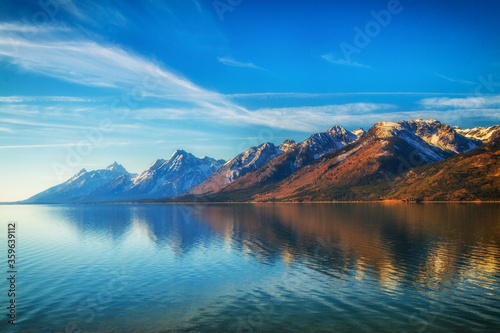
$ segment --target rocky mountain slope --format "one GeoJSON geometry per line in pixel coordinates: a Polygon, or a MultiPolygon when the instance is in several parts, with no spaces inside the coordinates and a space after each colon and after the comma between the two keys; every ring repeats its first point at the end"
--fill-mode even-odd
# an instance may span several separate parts
{"type": "Polygon", "coordinates": [[[250,173],[228,185],[219,189],[219,192],[231,192],[251,188],[258,188],[278,182],[288,177],[313,161],[328,153],[339,149],[356,141],[364,135],[364,131],[358,129],[357,134],[350,132],[339,126],[334,126],[325,132],[314,134],[304,141],[290,149],[285,153],[278,156],[255,171],[250,173]]]}
{"type": "Polygon", "coordinates": [[[456,133],[452,128],[435,121],[416,120],[397,123],[385,122],[377,123],[361,138],[342,148],[332,151],[294,171],[288,169],[281,179],[276,174],[280,167],[292,166],[297,159],[291,152],[278,157],[270,163],[242,178],[221,190],[214,200],[255,200],[259,201],[278,200],[379,200],[381,193],[387,193],[399,175],[418,166],[443,160],[452,156],[459,152],[466,151],[481,144],[456,133]],[[270,182],[265,176],[276,177],[270,182]]]}
{"type": "Polygon", "coordinates": [[[384,198],[414,201],[427,200],[500,200],[500,138],[498,136],[487,144],[464,154],[457,155],[443,161],[411,170],[395,182],[392,189],[384,198]]]}
{"type": "Polygon", "coordinates": [[[483,142],[472,136],[466,138],[465,136],[457,132],[454,128],[433,119],[429,120],[415,119],[417,120],[404,121],[399,124],[408,131],[418,136],[428,143],[449,152],[456,153],[462,153],[481,146],[483,142]]]}
{"type": "Polygon", "coordinates": [[[235,157],[235,158],[229,161],[211,175],[205,181],[188,191],[188,194],[198,194],[211,193],[230,183],[265,164],[277,156],[291,149],[297,145],[294,140],[287,140],[277,147],[271,143],[265,143],[257,147],[253,147],[235,157]]]}
{"type": "Polygon", "coordinates": [[[470,129],[462,129],[458,127],[455,127],[456,132],[466,137],[475,139],[480,140],[485,143],[489,142],[498,136],[500,129],[500,125],[494,125],[496,126],[484,127],[478,127],[470,129]]]}

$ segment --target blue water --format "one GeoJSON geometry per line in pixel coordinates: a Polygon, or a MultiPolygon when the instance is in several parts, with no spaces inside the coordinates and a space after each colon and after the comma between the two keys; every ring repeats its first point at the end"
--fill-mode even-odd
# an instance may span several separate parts
{"type": "Polygon", "coordinates": [[[66,205],[0,206],[0,218],[3,258],[7,255],[6,237],[8,220],[17,222],[17,326],[7,325],[6,307],[8,303],[6,278],[7,264],[3,261],[0,296],[2,319],[0,331],[13,332],[407,332],[496,332],[500,330],[500,204],[440,204],[418,205],[358,204],[243,204],[211,205],[66,205]]]}

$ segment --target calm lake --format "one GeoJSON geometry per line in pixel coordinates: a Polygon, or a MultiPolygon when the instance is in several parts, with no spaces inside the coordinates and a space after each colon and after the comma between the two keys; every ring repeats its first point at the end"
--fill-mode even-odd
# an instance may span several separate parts
{"type": "Polygon", "coordinates": [[[1,315],[0,331],[23,332],[401,332],[500,332],[500,204],[416,204],[412,205],[378,204],[319,204],[116,205],[42,205],[0,206],[2,249],[1,315]],[[15,329],[6,323],[7,289],[7,224],[16,220],[17,253],[16,310],[17,321],[15,329]]]}

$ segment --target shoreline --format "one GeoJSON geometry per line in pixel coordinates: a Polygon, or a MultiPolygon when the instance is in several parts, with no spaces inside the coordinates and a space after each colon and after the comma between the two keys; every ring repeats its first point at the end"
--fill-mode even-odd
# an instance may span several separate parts
{"type": "Polygon", "coordinates": [[[118,205],[132,205],[171,204],[196,205],[233,204],[403,204],[407,205],[412,204],[471,204],[494,203],[500,203],[500,200],[496,201],[483,201],[479,200],[469,201],[416,201],[394,200],[380,200],[378,201],[299,201],[276,201],[272,202],[268,201],[253,201],[231,202],[223,201],[219,202],[215,201],[201,201],[197,202],[189,201],[152,202],[102,202],[80,203],[24,203],[20,202],[4,203],[0,203],[0,206],[15,205],[107,205],[113,204],[118,205]]]}

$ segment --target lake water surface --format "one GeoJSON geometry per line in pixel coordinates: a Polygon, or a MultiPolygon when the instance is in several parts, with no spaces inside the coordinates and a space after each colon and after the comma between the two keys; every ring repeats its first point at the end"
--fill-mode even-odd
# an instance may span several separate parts
{"type": "MultiPolygon", "coordinates": [[[[6,239],[8,221],[17,221],[17,323],[14,329],[6,324],[7,288],[7,263],[2,259],[1,305],[2,321],[0,331],[25,332],[391,332],[446,332],[455,331],[500,332],[500,204],[439,204],[409,205],[371,204],[216,204],[210,205],[68,205],[0,206],[1,238],[6,239]]],[[[2,256],[6,258],[7,246],[2,244],[2,256]]]]}

